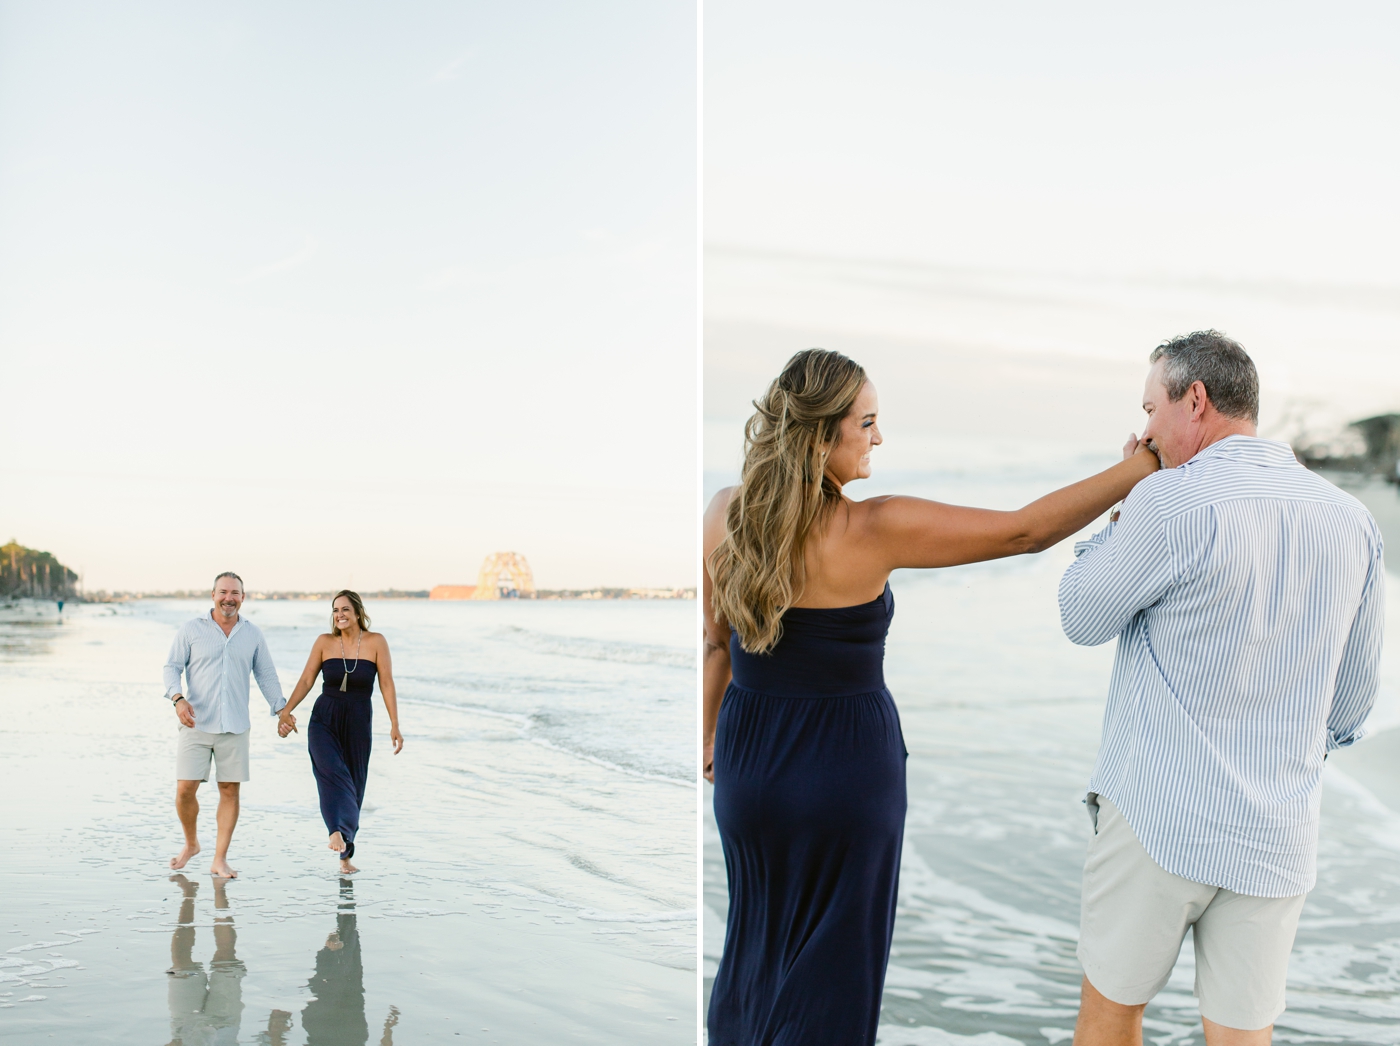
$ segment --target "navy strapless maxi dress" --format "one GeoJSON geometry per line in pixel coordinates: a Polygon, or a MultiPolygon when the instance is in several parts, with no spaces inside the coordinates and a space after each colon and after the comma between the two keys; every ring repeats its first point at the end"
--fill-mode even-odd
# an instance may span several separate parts
{"type": "Polygon", "coordinates": [[[348,860],[355,852],[354,842],[364,797],[372,739],[372,696],[377,667],[374,662],[362,659],[349,661],[348,680],[343,659],[336,657],[322,661],[323,689],[314,706],[308,728],[308,748],[317,784],[322,815],[329,834],[339,831],[347,845],[341,856],[348,860]],[[343,681],[347,690],[340,690],[343,681]]]}
{"type": "Polygon", "coordinates": [[[893,928],[906,806],[906,751],[895,704],[883,681],[884,642],[894,608],[889,585],[879,599],[852,608],[787,610],[782,639],[768,655],[748,655],[731,635],[733,679],[721,703],[714,748],[714,809],[722,841],[729,886],[729,909],[725,941],[707,1016],[710,1046],[870,1046],[874,1043],[893,928]]]}

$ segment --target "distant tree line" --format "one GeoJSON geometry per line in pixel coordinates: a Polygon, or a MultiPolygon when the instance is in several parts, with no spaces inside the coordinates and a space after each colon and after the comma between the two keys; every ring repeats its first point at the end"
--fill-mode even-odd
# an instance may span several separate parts
{"type": "Polygon", "coordinates": [[[75,595],[75,586],[78,580],[78,574],[61,564],[51,553],[26,548],[13,539],[10,543],[0,546],[0,598],[27,597],[60,599],[72,599],[75,595]]]}

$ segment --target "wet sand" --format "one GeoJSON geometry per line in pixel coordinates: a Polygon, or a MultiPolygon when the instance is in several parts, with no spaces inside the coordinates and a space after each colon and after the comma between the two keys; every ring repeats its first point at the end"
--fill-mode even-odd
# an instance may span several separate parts
{"type": "Polygon", "coordinates": [[[0,789],[6,814],[0,829],[0,1041],[322,1044],[326,1046],[432,1042],[688,1043],[695,1037],[694,913],[681,906],[687,883],[665,897],[643,884],[686,856],[666,825],[693,826],[693,792],[634,772],[621,787],[615,769],[548,745],[522,744],[518,724],[479,708],[429,710],[404,701],[408,749],[392,758],[383,716],[378,717],[357,876],[340,877],[319,819],[303,734],[281,743],[255,689],[252,768],[230,861],[241,877],[221,884],[206,874],[213,847],[214,784],[200,787],[202,852],[178,876],[165,867],[181,840],[172,805],[174,727],[147,649],[123,649],[95,620],[61,627],[6,635],[0,648],[0,789]],[[628,825],[583,854],[558,825],[606,816],[628,825]]]}

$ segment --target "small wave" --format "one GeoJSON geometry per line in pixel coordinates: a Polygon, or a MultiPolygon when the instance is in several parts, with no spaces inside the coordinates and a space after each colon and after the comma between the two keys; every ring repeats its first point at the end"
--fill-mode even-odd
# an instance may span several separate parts
{"type": "Polygon", "coordinates": [[[614,912],[591,909],[585,909],[577,913],[576,918],[588,921],[647,924],[683,922],[694,923],[698,918],[695,910],[636,913],[614,912]]]}
{"type": "Polygon", "coordinates": [[[683,648],[595,639],[537,632],[516,626],[505,626],[500,630],[500,634],[539,653],[584,659],[621,663],[657,665],[694,670],[696,661],[695,651],[683,648]]]}
{"type": "Polygon", "coordinates": [[[404,698],[402,703],[434,707],[492,718],[509,723],[518,729],[522,740],[627,776],[689,788],[694,786],[694,780],[683,774],[666,774],[626,765],[591,754],[578,748],[558,743],[534,734],[532,729],[536,724],[536,718],[525,714],[499,711],[481,706],[438,701],[421,698],[404,698]]]}
{"type": "Polygon", "coordinates": [[[546,695],[568,692],[575,692],[588,686],[577,680],[564,681],[525,674],[509,676],[498,675],[476,676],[467,674],[451,677],[420,675],[401,675],[399,679],[458,692],[505,696],[531,695],[535,694],[546,695]]]}
{"type": "Polygon", "coordinates": [[[629,887],[635,887],[635,883],[624,877],[607,872],[580,855],[572,853],[567,853],[566,858],[570,864],[587,874],[629,887]]]}
{"type": "Polygon", "coordinates": [[[464,702],[459,703],[416,697],[399,697],[399,702],[438,708],[487,717],[509,722],[523,730],[529,727],[531,721],[529,716],[522,713],[502,711],[485,706],[464,702]]]}
{"type": "Polygon", "coordinates": [[[634,777],[690,788],[694,787],[693,779],[647,771],[630,767],[537,737],[526,735],[524,739],[538,745],[591,763],[598,766],[634,777]]]}
{"type": "MultiPolygon", "coordinates": [[[[1020,1046],[1020,1041],[994,1032],[986,1032],[970,1035],[959,1034],[936,1027],[924,1026],[904,1027],[882,1024],[877,1031],[877,1046],[1020,1046]]],[[[1047,1035],[1051,1042],[1058,1042],[1059,1038],[1047,1035]]]]}

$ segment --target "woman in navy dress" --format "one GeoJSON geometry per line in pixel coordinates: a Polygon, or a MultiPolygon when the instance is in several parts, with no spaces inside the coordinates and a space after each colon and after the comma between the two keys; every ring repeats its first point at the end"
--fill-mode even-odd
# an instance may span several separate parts
{"type": "Polygon", "coordinates": [[[870,451],[881,442],[876,391],[860,366],[835,351],[806,350],[795,355],[759,401],[746,429],[742,482],[717,494],[705,515],[704,775],[711,781],[729,885],[729,920],[708,1014],[710,1046],[870,1046],[874,1044],[894,922],[906,797],[904,745],[897,711],[882,675],[884,644],[894,605],[887,577],[899,567],[942,567],[1043,550],[1086,526],[1160,466],[1152,451],[1130,437],[1121,464],[1011,512],[963,508],[910,497],[879,497],[857,502],[843,495],[844,484],[870,475],[870,451]]]}
{"type": "Polygon", "coordinates": [[[401,752],[404,743],[399,729],[395,689],[388,645],[382,634],[369,631],[369,619],[358,593],[344,589],[332,599],[332,632],[318,637],[298,683],[280,715],[279,734],[284,737],[297,729],[293,712],[321,675],[323,689],[314,706],[308,729],[308,747],[319,792],[321,812],[329,835],[328,847],[340,856],[340,871],[347,874],[359,870],[351,864],[364,796],[372,739],[372,696],[376,674],[390,723],[394,754],[401,752]]]}

